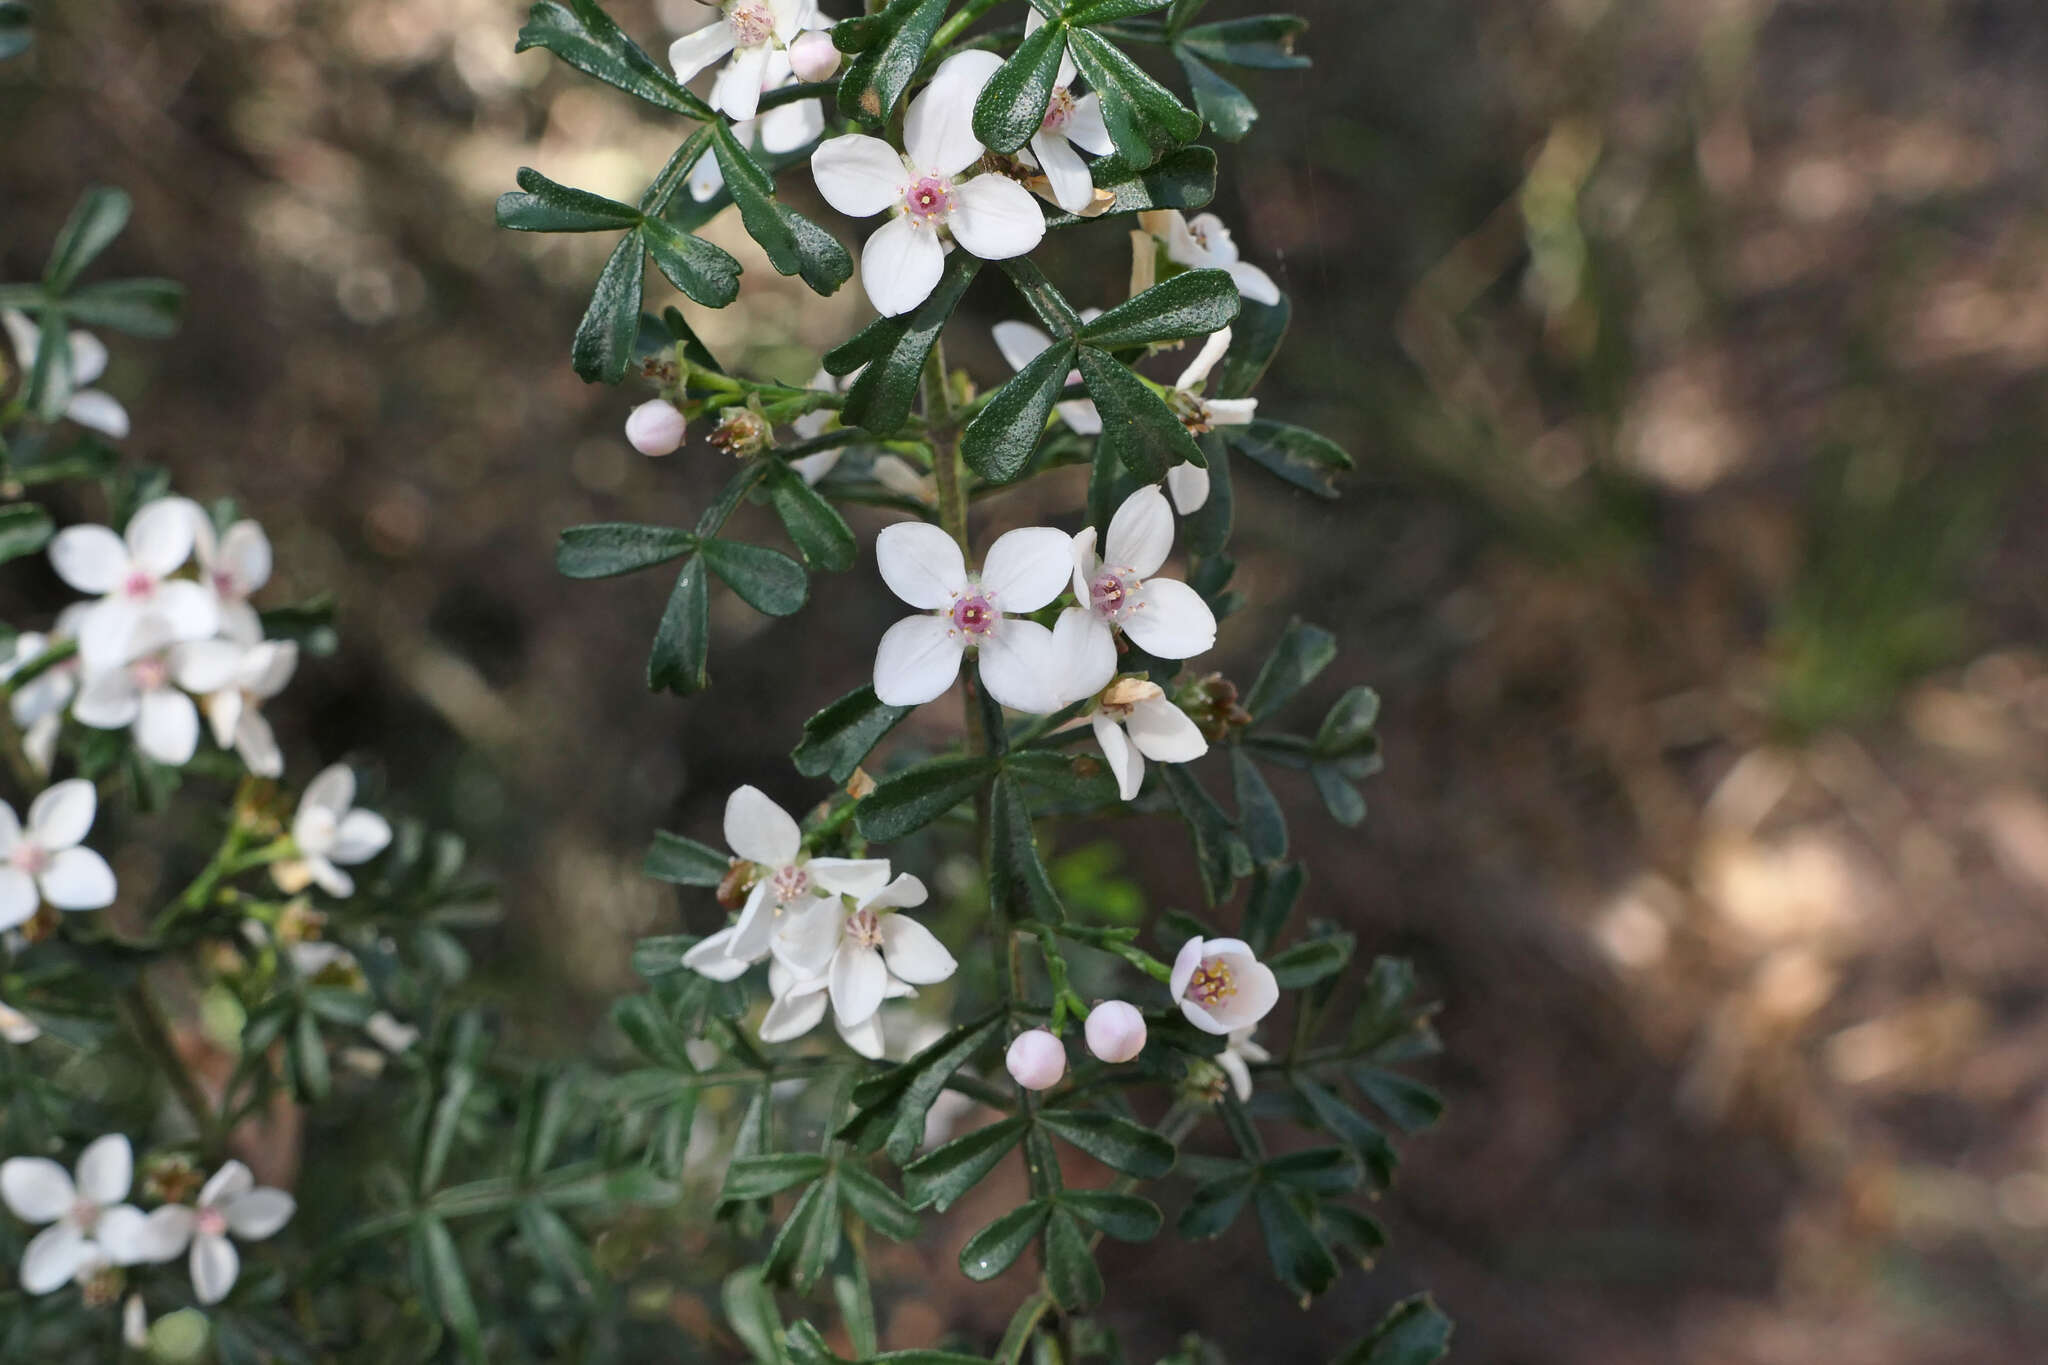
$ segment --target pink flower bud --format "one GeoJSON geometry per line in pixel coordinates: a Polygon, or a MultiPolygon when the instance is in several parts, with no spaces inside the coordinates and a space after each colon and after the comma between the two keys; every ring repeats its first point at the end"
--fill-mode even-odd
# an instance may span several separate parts
{"type": "Polygon", "coordinates": [[[673,404],[657,398],[635,407],[629,415],[625,430],[628,441],[639,453],[650,457],[667,456],[680,447],[685,436],[685,418],[673,404]]]}
{"type": "Polygon", "coordinates": [[[1020,1034],[1010,1045],[1006,1055],[1006,1066],[1013,1079],[1027,1089],[1038,1091],[1049,1089],[1060,1081],[1066,1069],[1066,1051],[1060,1040],[1047,1030],[1033,1029],[1020,1034]]]}
{"type": "Polygon", "coordinates": [[[842,56],[827,31],[813,30],[802,34],[789,44],[787,51],[792,70],[799,80],[809,83],[821,82],[832,77],[840,67],[842,56]]]}
{"type": "Polygon", "coordinates": [[[1141,1012],[1126,1001],[1109,1000],[1096,1004],[1087,1017],[1084,1030],[1087,1046],[1093,1055],[1103,1062],[1117,1064],[1130,1061],[1139,1055],[1147,1041],[1147,1028],[1141,1012]]]}

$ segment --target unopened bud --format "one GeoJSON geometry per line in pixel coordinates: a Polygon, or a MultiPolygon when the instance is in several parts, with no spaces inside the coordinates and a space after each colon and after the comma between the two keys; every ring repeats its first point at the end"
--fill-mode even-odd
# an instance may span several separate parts
{"type": "Polygon", "coordinates": [[[821,82],[830,78],[837,72],[843,57],[827,31],[813,30],[802,34],[789,44],[787,51],[792,70],[799,80],[809,83],[821,82]]]}
{"type": "Polygon", "coordinates": [[[727,411],[709,438],[714,446],[734,458],[745,458],[759,453],[767,448],[772,436],[772,431],[767,421],[758,413],[746,408],[735,408],[727,411]]]}
{"type": "Polygon", "coordinates": [[[1033,1029],[1020,1034],[1009,1046],[1006,1056],[1006,1066],[1013,1079],[1024,1088],[1035,1091],[1046,1090],[1059,1083],[1066,1070],[1066,1051],[1060,1040],[1047,1030],[1033,1029]]]}
{"type": "Polygon", "coordinates": [[[654,399],[637,406],[629,415],[625,428],[627,439],[634,449],[645,456],[656,457],[669,455],[679,448],[685,436],[685,417],[673,404],[661,399],[654,399]]]}
{"type": "Polygon", "coordinates": [[[1085,1039],[1090,1052],[1101,1061],[1118,1064],[1130,1061],[1139,1055],[1147,1040],[1147,1029],[1143,1016],[1137,1008],[1122,1000],[1109,1000],[1097,1004],[1087,1016],[1084,1029],[1085,1039]]]}

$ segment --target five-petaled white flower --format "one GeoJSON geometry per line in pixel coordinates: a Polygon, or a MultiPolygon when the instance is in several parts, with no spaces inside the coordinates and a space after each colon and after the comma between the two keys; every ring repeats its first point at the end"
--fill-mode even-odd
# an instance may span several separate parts
{"type": "Polygon", "coordinates": [[[893,624],[879,642],[874,672],[875,693],[887,705],[912,706],[933,700],[951,687],[967,649],[977,650],[981,683],[997,702],[1016,710],[1046,715],[1066,704],[1067,683],[1057,676],[1052,632],[1022,615],[1043,608],[1064,589],[1073,567],[1071,538],[1054,528],[1020,528],[1005,533],[989,547],[980,575],[969,574],[959,545],[941,529],[921,521],[886,526],[876,538],[877,562],[884,581],[900,599],[923,612],[893,624]]]}
{"type": "Polygon", "coordinates": [[[1187,763],[1205,754],[1209,746],[1194,722],[1154,683],[1136,676],[1114,680],[1103,692],[1089,722],[1109,768],[1117,779],[1121,800],[1133,800],[1142,785],[1146,759],[1169,763],[1187,763]]]}
{"type": "Polygon", "coordinates": [[[1191,1024],[1208,1033],[1226,1035],[1255,1026],[1277,1003],[1279,990],[1273,971],[1258,960],[1247,943],[1239,939],[1188,939],[1175,958],[1169,982],[1170,994],[1191,1024]]]}
{"type": "Polygon", "coordinates": [[[32,1296],[50,1293],[88,1269],[108,1264],[132,1264],[156,1258],[162,1244],[161,1226],[125,1202],[133,1177],[133,1152],[127,1137],[113,1133],[95,1140],[81,1152],[75,1178],[55,1161],[39,1157],[15,1157],[0,1164],[0,1199],[15,1216],[32,1225],[48,1225],[28,1243],[19,1268],[21,1288],[32,1296]]]}
{"type": "Polygon", "coordinates": [[[1217,626],[1213,611],[1195,590],[1180,580],[1155,576],[1165,562],[1172,545],[1174,518],[1165,496],[1155,486],[1144,486],[1128,497],[1113,515],[1098,558],[1096,528],[1087,527],[1073,537],[1073,589],[1078,605],[1063,612],[1059,624],[1070,634],[1055,638],[1069,691],[1063,700],[1070,701],[1099,692],[1116,673],[1115,633],[1120,630],[1139,648],[1160,659],[1186,659],[1205,652],[1215,645],[1217,626]]]}
{"type": "MultiPolygon", "coordinates": [[[[1078,72],[1071,54],[1063,49],[1054,88],[1039,130],[1029,139],[1028,150],[1019,151],[1019,159],[1044,171],[1053,201],[1070,214],[1079,214],[1091,207],[1095,195],[1090,168],[1074,148],[1099,156],[1111,153],[1115,148],[1103,118],[1101,94],[1093,92],[1077,97],[1070,90],[1078,72]]],[[[1034,8],[1027,17],[1026,37],[1041,28],[1047,20],[1034,8]]]]}
{"type": "Polygon", "coordinates": [[[392,832],[387,821],[378,813],[354,808],[356,777],[346,764],[334,764],[317,775],[302,794],[290,831],[297,851],[297,859],[276,865],[274,875],[288,890],[297,891],[308,879],[336,898],[353,895],[354,881],[340,866],[361,864],[376,856],[389,844],[392,832]]]}
{"type": "Polygon", "coordinates": [[[231,1237],[246,1241],[263,1241],[279,1232],[296,1212],[295,1200],[282,1190],[257,1186],[249,1169],[240,1162],[231,1160],[210,1178],[199,1193],[196,1206],[167,1205],[150,1216],[163,1224],[163,1235],[174,1240],[171,1252],[150,1259],[169,1259],[190,1242],[189,1267],[196,1298],[203,1306],[220,1302],[231,1290],[239,1275],[239,1255],[231,1237]]]}
{"type": "MultiPolygon", "coordinates": [[[[1000,353],[1013,370],[1021,370],[1053,344],[1050,336],[1035,325],[1007,319],[994,325],[992,335],[1000,353]]],[[[1091,399],[1080,398],[1060,401],[1055,406],[1062,420],[1077,434],[1092,437],[1103,430],[1099,414],[1091,399]]],[[[1101,315],[1101,309],[1089,308],[1079,314],[1082,322],[1091,322],[1101,315]]],[[[1073,384],[1082,380],[1078,369],[1069,372],[1065,383],[1073,384]]]]}
{"type": "Polygon", "coordinates": [[[294,674],[298,660],[298,645],[291,641],[267,640],[247,645],[226,639],[183,645],[183,677],[210,681],[219,676],[224,680],[202,694],[201,704],[217,744],[234,750],[254,775],[275,779],[283,772],[283,758],[271,726],[260,710],[264,702],[280,693],[294,674]]]}
{"type": "Polygon", "coordinates": [[[199,714],[188,692],[203,695],[228,685],[238,651],[207,648],[211,640],[178,644],[173,626],[160,615],[145,616],[131,633],[131,658],[101,672],[88,667],[71,713],[80,724],[99,729],[130,729],[137,748],[153,761],[177,767],[189,761],[197,747],[199,714]]]}
{"type": "Polygon", "coordinates": [[[749,785],[736,789],[727,800],[723,831],[729,847],[742,863],[750,864],[751,888],[735,924],[706,938],[685,953],[684,965],[716,980],[734,980],[767,953],[779,915],[846,893],[862,899],[882,889],[889,879],[887,860],[804,857],[801,831],[796,820],[759,789],[749,785]]]}
{"type": "Polygon", "coordinates": [[[842,1034],[871,1022],[890,990],[892,980],[911,986],[936,984],[951,977],[959,964],[927,928],[899,910],[924,904],[928,891],[920,879],[904,873],[849,910],[840,899],[820,900],[781,920],[770,943],[776,959],[800,979],[778,1002],[793,1019],[806,1009],[806,999],[819,992],[827,993],[842,1034]]]}
{"type": "Polygon", "coordinates": [[[736,121],[755,118],[763,91],[781,85],[791,74],[786,46],[809,26],[815,15],[815,0],[723,0],[716,17],[707,24],[675,40],[667,55],[679,81],[688,81],[722,57],[732,56],[715,78],[707,102],[736,121]]]}
{"type": "Polygon", "coordinates": [[[115,875],[101,854],[80,846],[96,816],[96,791],[91,781],[71,778],[47,788],[30,805],[25,829],[10,805],[0,801],[0,930],[10,929],[29,920],[44,901],[61,910],[100,909],[112,903],[116,893],[115,875]]]}
{"type": "Polygon", "coordinates": [[[201,582],[213,590],[219,606],[221,634],[240,644],[252,645],[264,638],[260,618],[248,599],[268,582],[273,570],[273,552],[269,539],[259,524],[249,519],[238,520],[217,537],[211,519],[202,514],[196,519],[194,549],[201,582]]]}
{"type": "MultiPolygon", "coordinates": [[[[129,418],[120,403],[107,393],[87,387],[103,375],[109,361],[106,346],[90,333],[74,330],[68,334],[69,388],[62,414],[75,423],[118,440],[130,434],[129,418]]],[[[17,310],[0,310],[0,325],[4,325],[15,350],[20,371],[25,377],[33,374],[41,341],[41,329],[24,314],[17,310]]]]}
{"type": "Polygon", "coordinates": [[[973,107],[983,87],[1003,62],[992,52],[977,50],[955,54],[940,65],[929,84],[910,104],[905,117],[903,154],[880,138],[852,133],[825,140],[812,155],[811,164],[820,195],[838,211],[859,219],[887,212],[891,219],[870,236],[860,258],[863,286],[874,308],[888,317],[910,312],[929,296],[945,268],[942,230],[961,248],[987,261],[1023,256],[1040,244],[1046,223],[1035,197],[1018,182],[996,173],[962,175],[983,156],[984,148],[971,131],[973,107]]]}
{"type": "Polygon", "coordinates": [[[220,628],[220,604],[211,587],[191,580],[171,578],[192,555],[202,513],[196,504],[183,497],[167,497],[147,503],[130,518],[124,536],[100,525],[76,525],[63,530],[51,542],[48,553],[57,575],[75,589],[101,598],[79,619],[79,653],[89,674],[132,659],[142,644],[137,637],[146,618],[161,621],[171,642],[207,639],[220,628]]]}
{"type": "Polygon", "coordinates": [[[1213,1059],[1227,1075],[1239,1100],[1247,1103],[1252,1097],[1253,1085],[1249,1064],[1269,1062],[1272,1054],[1252,1040],[1256,1027],[1246,1027],[1230,1032],[1225,1050],[1213,1059]]]}
{"type": "MultiPolygon", "coordinates": [[[[1230,399],[1207,399],[1199,392],[1231,343],[1233,333],[1227,327],[1209,336],[1197,355],[1176,381],[1167,402],[1191,434],[1200,435],[1218,426],[1250,424],[1254,417],[1258,400],[1250,398],[1230,399]]],[[[1206,503],[1210,487],[1210,471],[1189,461],[1169,469],[1166,481],[1176,507],[1184,516],[1198,510],[1206,503]]]]}
{"type": "Polygon", "coordinates": [[[1280,293],[1270,276],[1261,268],[1242,260],[1230,231],[1214,213],[1203,213],[1190,220],[1177,210],[1164,210],[1156,216],[1148,213],[1143,220],[1149,229],[1164,240],[1169,259],[1190,269],[1215,268],[1229,272],[1242,298],[1268,306],[1279,303],[1280,293]]]}

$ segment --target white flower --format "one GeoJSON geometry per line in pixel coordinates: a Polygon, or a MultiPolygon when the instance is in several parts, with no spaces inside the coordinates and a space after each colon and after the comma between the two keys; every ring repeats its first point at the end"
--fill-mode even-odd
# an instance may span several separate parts
{"type": "Polygon", "coordinates": [[[96,813],[96,793],[91,781],[73,778],[47,788],[30,806],[25,830],[10,805],[0,801],[0,931],[29,921],[43,901],[61,910],[99,909],[112,903],[117,890],[114,875],[102,855],[79,845],[90,830],[96,813]]]}
{"type": "MultiPolygon", "coordinates": [[[[130,431],[129,417],[118,401],[104,392],[86,387],[106,372],[109,354],[103,343],[89,333],[74,330],[69,333],[70,390],[63,409],[65,418],[118,440],[126,437],[130,431]]],[[[0,311],[0,320],[12,342],[24,381],[33,374],[42,333],[35,323],[18,310],[0,311]]]]}
{"type": "MultiPolygon", "coordinates": [[[[778,959],[770,959],[769,982],[772,1001],[761,1022],[757,1035],[766,1043],[788,1042],[809,1032],[827,1016],[829,1000],[829,977],[806,977],[790,969],[778,959]]],[[[833,1019],[836,1032],[851,1049],[874,1061],[886,1056],[886,1041],[880,1011],[855,1026],[846,1024],[834,1011],[833,1019]]],[[[886,981],[885,999],[914,998],[916,989],[892,975],[886,981]]]]}
{"type": "Polygon", "coordinates": [[[888,860],[804,857],[801,831],[795,819],[757,788],[749,785],[736,789],[727,800],[723,830],[729,848],[742,861],[753,865],[753,885],[735,924],[702,940],[685,954],[684,965],[716,980],[734,980],[767,953],[778,916],[823,898],[849,894],[861,899],[879,892],[889,880],[888,860]]]}
{"type": "Polygon", "coordinates": [[[220,603],[208,585],[172,577],[192,556],[202,511],[188,499],[170,496],[144,505],[129,521],[124,536],[100,525],[76,525],[63,530],[51,542],[48,553],[57,575],[73,588],[100,598],[78,621],[80,654],[88,673],[129,661],[139,649],[138,633],[146,618],[156,618],[167,628],[170,641],[208,639],[221,627],[220,603]]]}
{"type": "Polygon", "coordinates": [[[1267,1050],[1251,1041],[1256,1027],[1246,1027],[1229,1033],[1225,1050],[1213,1059],[1228,1076],[1240,1101],[1249,1102],[1254,1088],[1248,1064],[1269,1062],[1272,1058],[1267,1050]]]}
{"type": "Polygon", "coordinates": [[[1271,969],[1258,961],[1247,943],[1239,939],[1205,939],[1198,937],[1189,939],[1175,958],[1169,982],[1170,994],[1191,1024],[1209,1033],[1225,1035],[1254,1026],[1278,1001],[1278,984],[1271,969]]]}
{"type": "MultiPolygon", "coordinates": [[[[823,103],[818,99],[805,99],[779,105],[758,117],[734,124],[732,134],[741,145],[755,148],[772,156],[784,154],[805,146],[820,136],[826,127],[823,103]]],[[[714,152],[707,148],[692,169],[687,183],[692,198],[700,203],[710,200],[724,188],[723,174],[714,152]]],[[[770,88],[779,88],[789,82],[781,81],[770,88]]]]}
{"type": "Polygon", "coordinates": [[[716,77],[707,100],[712,107],[739,121],[755,117],[762,92],[779,85],[791,75],[786,46],[805,29],[815,10],[814,0],[725,0],[713,21],[675,40],[668,54],[678,80],[687,82],[722,57],[732,55],[716,77]]]}
{"type": "Polygon", "coordinates": [[[1120,799],[1133,800],[1142,786],[1146,759],[1169,763],[1186,763],[1203,756],[1209,747],[1198,726],[1155,684],[1144,678],[1129,677],[1116,680],[1105,689],[1089,722],[1109,768],[1117,779],[1120,799]]]}
{"type": "Polygon", "coordinates": [[[201,582],[213,590],[220,612],[219,632],[238,643],[251,646],[264,638],[259,616],[248,600],[269,581],[274,567],[271,543],[260,525],[251,519],[238,520],[217,538],[210,518],[201,513],[195,521],[194,552],[201,582]]]}
{"type": "Polygon", "coordinates": [[[1021,528],[1005,533],[990,546],[980,575],[969,574],[959,545],[943,531],[925,522],[908,522],[883,528],[876,540],[877,563],[885,583],[902,600],[925,613],[898,621],[882,637],[877,652],[873,681],[879,699],[888,705],[913,706],[935,699],[952,685],[968,647],[977,650],[982,684],[996,701],[1015,710],[1044,714],[1064,706],[1067,683],[1055,675],[1052,632],[1022,615],[1043,608],[1064,589],[1072,567],[1071,540],[1054,528],[1021,528]]]}
{"type": "MultiPolygon", "coordinates": [[[[1206,399],[1198,392],[1231,343],[1232,329],[1225,328],[1207,338],[1199,353],[1177,380],[1167,401],[1192,435],[1203,434],[1218,426],[1250,424],[1255,414],[1257,399],[1206,399]]],[[[1206,502],[1211,485],[1208,469],[1186,462],[1169,469],[1166,480],[1176,508],[1185,516],[1199,510],[1206,502]]]]}
{"type": "Polygon", "coordinates": [[[1084,1036],[1090,1052],[1100,1060],[1113,1064],[1125,1063],[1137,1057],[1144,1048],[1147,1038],[1147,1027],[1142,1013],[1125,1000],[1104,1000],[1090,1010],[1084,1025],[1084,1036]]]}
{"type": "Polygon", "coordinates": [[[380,853],[391,840],[391,827],[381,815],[353,807],[357,779],[347,764],[335,764],[320,772],[306,788],[295,813],[291,833],[299,855],[293,863],[278,865],[279,880],[289,882],[303,875],[337,898],[354,894],[354,880],[340,866],[362,864],[380,853]]]}
{"type": "Polygon", "coordinates": [[[1065,1074],[1067,1060],[1065,1047],[1056,1036],[1044,1029],[1032,1029],[1019,1034],[1006,1051],[1006,1067],[1015,1082],[1027,1090],[1044,1091],[1056,1085],[1065,1074]]]}
{"type": "Polygon", "coordinates": [[[210,647],[218,642],[177,643],[174,626],[155,614],[144,617],[132,631],[130,659],[99,672],[89,663],[71,713],[80,724],[99,729],[130,729],[137,748],[154,761],[175,767],[191,760],[199,733],[199,714],[188,692],[203,695],[227,686],[233,677],[238,651],[210,647]]]}
{"type": "MultiPolygon", "coordinates": [[[[849,910],[840,899],[821,899],[783,918],[770,941],[776,960],[802,980],[790,993],[798,1000],[819,990],[827,992],[841,1032],[860,1028],[874,1018],[894,979],[910,986],[937,984],[954,975],[958,962],[929,930],[906,914],[893,912],[925,903],[928,891],[919,879],[907,874],[899,876],[849,910]]],[[[771,1024],[764,1020],[763,1035],[767,1039],[771,1024]]]]}
{"type": "MultiPolygon", "coordinates": [[[[1043,170],[1056,203],[1069,213],[1079,214],[1093,205],[1094,190],[1090,168],[1075,150],[1076,146],[1095,155],[1108,155],[1114,147],[1103,117],[1100,94],[1092,92],[1077,98],[1069,91],[1078,71],[1070,54],[1063,49],[1054,89],[1039,131],[1030,138],[1028,151],[1019,150],[1020,159],[1043,170]]],[[[1045,17],[1034,8],[1026,20],[1027,37],[1045,24],[1045,17]]]]}
{"type": "Polygon", "coordinates": [[[124,1202],[133,1178],[133,1152],[127,1137],[114,1133],[95,1140],[80,1155],[75,1179],[56,1162],[40,1157],[16,1157],[0,1163],[0,1199],[15,1216],[32,1225],[49,1225],[27,1244],[20,1266],[20,1286],[31,1295],[49,1294],[86,1270],[108,1263],[128,1265],[160,1257],[165,1225],[124,1202]]]}
{"type": "MultiPolygon", "coordinates": [[[[992,334],[999,351],[1011,368],[1020,371],[1053,343],[1051,337],[1038,327],[1019,321],[1007,320],[994,325],[992,334]]],[[[1069,428],[1080,435],[1091,436],[1099,434],[1102,428],[1099,414],[1091,399],[1082,398],[1061,401],[1055,405],[1059,415],[1069,428]]],[[[1090,322],[1101,315],[1101,310],[1092,308],[1081,311],[1082,322],[1090,322]]],[[[1065,383],[1071,384],[1081,381],[1080,371],[1072,370],[1065,383]]]]}
{"type": "Polygon", "coordinates": [[[1098,558],[1095,527],[1086,528],[1072,537],[1073,587],[1078,605],[1063,612],[1058,624],[1071,632],[1057,640],[1070,688],[1066,701],[1101,691],[1116,671],[1115,633],[1120,630],[1139,648],[1160,659],[1185,659],[1204,653],[1215,645],[1217,626],[1213,611],[1196,591],[1180,580],[1155,576],[1172,548],[1173,514],[1158,487],[1145,486],[1128,497],[1113,515],[1098,558]]]}
{"type": "Polygon", "coordinates": [[[0,1040],[14,1046],[22,1046],[32,1042],[41,1036],[41,1029],[35,1022],[20,1012],[0,1001],[0,1040]]]}
{"type": "Polygon", "coordinates": [[[239,1256],[231,1236],[244,1241],[263,1241],[280,1231],[296,1212],[295,1200],[289,1194],[270,1187],[257,1187],[248,1168],[238,1161],[229,1161],[201,1188],[196,1206],[166,1205],[151,1216],[163,1220],[166,1236],[175,1238],[174,1256],[190,1242],[189,1268],[195,1293],[202,1306],[218,1303],[230,1292],[239,1275],[239,1256]]]}
{"type": "Polygon", "coordinates": [[[294,674],[298,660],[298,645],[290,641],[268,640],[246,646],[225,639],[182,646],[182,677],[220,682],[202,695],[201,704],[217,744],[235,751],[253,775],[274,779],[283,773],[283,759],[273,731],[261,711],[262,704],[282,691],[294,674]]]}
{"type": "MultiPolygon", "coordinates": [[[[23,732],[23,751],[38,772],[47,773],[51,767],[64,713],[76,693],[82,666],[75,652],[44,669],[12,692],[9,698],[10,714],[23,732]]],[[[90,604],[76,603],[62,611],[49,635],[26,631],[16,637],[13,655],[0,666],[0,681],[10,680],[28,665],[65,642],[74,640],[78,618],[91,609],[90,604]]]]}
{"type": "Polygon", "coordinates": [[[954,54],[941,64],[928,85],[909,105],[904,122],[905,153],[876,137],[852,133],[827,140],[812,154],[811,165],[821,196],[837,210],[857,219],[888,212],[891,219],[868,238],[861,257],[862,280],[869,299],[880,313],[894,317],[918,307],[936,286],[945,265],[941,230],[963,249],[984,260],[1002,260],[1029,253],[1042,240],[1046,222],[1035,197],[1019,183],[995,173],[962,176],[985,152],[971,130],[973,107],[983,87],[1003,62],[992,52],[977,50],[954,54]]]}
{"type": "Polygon", "coordinates": [[[790,44],[788,52],[792,70],[798,80],[807,83],[816,83],[830,79],[838,70],[842,60],[841,52],[825,30],[831,26],[828,20],[820,26],[801,35],[790,44]]]}
{"type": "Polygon", "coordinates": [[[1148,217],[1147,222],[1153,232],[1164,239],[1168,258],[1191,269],[1214,268],[1229,272],[1243,298],[1268,306],[1279,303],[1280,293],[1265,270],[1242,260],[1229,230],[1214,213],[1203,213],[1190,220],[1177,210],[1163,211],[1163,223],[1148,217]]]}

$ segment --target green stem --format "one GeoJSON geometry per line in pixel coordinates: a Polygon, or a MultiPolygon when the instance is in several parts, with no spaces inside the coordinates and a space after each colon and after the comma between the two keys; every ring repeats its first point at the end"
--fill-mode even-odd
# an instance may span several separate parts
{"type": "Polygon", "coordinates": [[[225,1150],[225,1135],[220,1116],[180,1055],[161,1009],[142,978],[123,993],[122,1007],[138,1040],[157,1063],[198,1132],[203,1147],[212,1155],[225,1150]]]}
{"type": "Polygon", "coordinates": [[[942,53],[961,33],[998,4],[1002,0],[969,0],[959,11],[949,18],[936,30],[928,50],[934,54],[942,53]]]}

